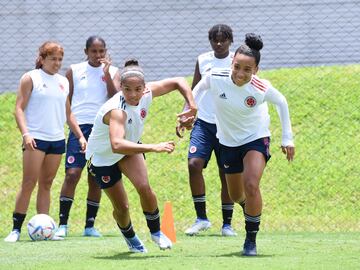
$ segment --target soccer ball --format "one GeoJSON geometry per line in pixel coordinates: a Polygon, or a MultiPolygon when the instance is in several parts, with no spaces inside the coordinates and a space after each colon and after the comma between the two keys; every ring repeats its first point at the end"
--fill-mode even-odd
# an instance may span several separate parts
{"type": "Polygon", "coordinates": [[[28,233],[30,237],[33,241],[50,240],[53,238],[57,229],[56,223],[54,221],[51,217],[45,214],[37,214],[30,219],[27,225],[28,233]]]}

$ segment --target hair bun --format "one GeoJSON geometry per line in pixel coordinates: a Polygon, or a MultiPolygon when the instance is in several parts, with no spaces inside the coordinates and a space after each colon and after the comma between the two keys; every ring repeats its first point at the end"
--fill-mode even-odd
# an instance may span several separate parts
{"type": "Polygon", "coordinates": [[[261,36],[254,33],[247,33],[245,36],[245,44],[252,49],[259,51],[263,48],[263,42],[261,36]]]}
{"type": "Polygon", "coordinates": [[[131,66],[139,66],[138,60],[133,58],[125,61],[124,67],[131,66]]]}

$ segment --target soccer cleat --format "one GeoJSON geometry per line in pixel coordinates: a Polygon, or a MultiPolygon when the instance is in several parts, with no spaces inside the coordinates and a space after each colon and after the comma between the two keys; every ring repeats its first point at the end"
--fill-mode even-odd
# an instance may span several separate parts
{"type": "Polygon", "coordinates": [[[60,236],[55,235],[49,240],[56,241],[61,241],[66,239],[64,237],[60,237],[60,236]]]}
{"type": "Polygon", "coordinates": [[[137,235],[133,236],[135,237],[129,238],[124,237],[125,240],[128,246],[130,252],[137,253],[147,253],[147,250],[142,242],[137,235]]]}
{"type": "Polygon", "coordinates": [[[89,227],[84,229],[83,236],[94,237],[101,237],[102,235],[97,231],[95,227],[89,227]]]}
{"type": "Polygon", "coordinates": [[[170,239],[164,234],[160,231],[159,231],[155,233],[150,234],[153,241],[154,242],[159,246],[161,250],[170,249],[171,249],[172,245],[172,243],[170,239]]]}
{"type": "Polygon", "coordinates": [[[245,256],[257,256],[256,242],[252,242],[247,239],[246,238],[244,243],[242,255],[245,256]]]}
{"type": "Polygon", "coordinates": [[[6,242],[15,242],[19,241],[20,237],[20,232],[18,230],[15,230],[11,231],[9,235],[3,240],[6,242]]]}
{"type": "Polygon", "coordinates": [[[237,236],[237,234],[229,224],[224,224],[221,230],[222,237],[223,236],[237,236]]]}
{"type": "Polygon", "coordinates": [[[65,237],[67,236],[68,226],[69,225],[59,225],[59,226],[55,234],[56,237],[65,237]]]}
{"type": "Polygon", "coordinates": [[[209,220],[205,219],[200,219],[198,218],[192,226],[185,231],[185,234],[191,236],[198,234],[201,231],[205,231],[211,227],[211,224],[209,220]]]}

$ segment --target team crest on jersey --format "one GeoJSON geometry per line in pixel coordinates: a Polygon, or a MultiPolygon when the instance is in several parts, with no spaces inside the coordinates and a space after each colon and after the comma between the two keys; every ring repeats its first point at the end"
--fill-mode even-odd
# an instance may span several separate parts
{"type": "Polygon", "coordinates": [[[106,79],[104,74],[101,78],[103,82],[106,82],[106,79]]]}
{"type": "Polygon", "coordinates": [[[104,183],[109,183],[111,179],[110,176],[102,176],[101,179],[104,183]]]}
{"type": "Polygon", "coordinates": [[[146,116],[147,114],[147,113],[145,109],[143,107],[140,112],[140,115],[143,120],[146,116]]]}
{"type": "Polygon", "coordinates": [[[244,102],[247,107],[252,107],[256,106],[257,102],[258,101],[254,98],[256,97],[250,96],[246,97],[246,98],[244,102]]]}
{"type": "Polygon", "coordinates": [[[62,92],[63,91],[66,89],[64,87],[60,82],[59,86],[62,92]]]}
{"type": "Polygon", "coordinates": [[[195,153],[197,151],[197,147],[195,146],[191,146],[189,150],[190,153],[195,153]]]}
{"type": "Polygon", "coordinates": [[[75,157],[74,156],[70,156],[67,158],[67,162],[70,164],[73,164],[75,161],[75,157]]]}

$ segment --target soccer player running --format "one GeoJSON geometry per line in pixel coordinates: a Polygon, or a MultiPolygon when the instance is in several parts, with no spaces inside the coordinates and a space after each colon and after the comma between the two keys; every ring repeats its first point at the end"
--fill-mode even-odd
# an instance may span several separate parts
{"type": "MultiPolygon", "coordinates": [[[[48,41],[39,46],[39,54],[36,61],[35,69],[24,74],[21,79],[18,90],[15,109],[15,118],[23,139],[23,175],[21,187],[16,197],[15,209],[13,213],[13,228],[9,235],[3,240],[7,242],[16,242],[20,239],[21,227],[25,219],[31,196],[36,184],[38,184],[36,207],[38,214],[49,214],[50,202],[50,193],[52,184],[57,172],[61,159],[62,155],[65,151],[65,144],[64,125],[66,120],[71,118],[71,111],[67,110],[69,103],[68,97],[69,89],[69,84],[67,79],[58,73],[61,66],[64,54],[64,48],[57,42],[48,41]]],[[[79,128],[73,125],[68,121],[71,128],[80,139],[80,144],[85,143],[80,136],[81,132],[79,128]]],[[[59,240],[62,238],[56,237],[52,240],[59,240]]]]}
{"type": "MultiPolygon", "coordinates": [[[[214,106],[211,98],[210,93],[206,93],[198,105],[198,116],[194,124],[190,137],[190,142],[188,156],[188,161],[189,181],[195,210],[197,218],[194,224],[184,232],[188,235],[195,235],[204,230],[210,228],[211,224],[207,217],[206,210],[206,191],[203,173],[203,168],[206,168],[211,157],[212,151],[215,154],[219,170],[219,175],[221,182],[221,198],[223,223],[221,231],[223,236],[237,236],[231,226],[234,204],[229,196],[226,183],[224,171],[220,165],[219,148],[219,141],[216,135],[216,128],[214,110],[214,106]]],[[[193,79],[192,87],[193,89],[205,74],[209,73],[214,68],[230,68],[234,53],[229,51],[230,46],[233,41],[233,35],[232,30],[228,25],[220,24],[212,26],[208,33],[209,42],[213,50],[199,55],[196,64],[193,79]]]]}
{"type": "Polygon", "coordinates": [[[154,144],[142,144],[138,143],[141,137],[152,99],[178,89],[188,103],[191,109],[179,115],[190,120],[194,118],[197,110],[193,98],[191,89],[184,78],[171,78],[145,84],[143,72],[136,60],[128,60],[120,76],[121,80],[120,87],[121,91],[103,105],[96,116],[93,128],[89,138],[86,154],[88,161],[88,169],[109,198],[113,206],[113,216],[131,252],[147,252],[145,246],[135,233],[130,219],[128,198],[121,179],[122,173],[128,177],[138,192],[141,204],[152,239],[161,249],[169,249],[173,246],[171,242],[160,230],[160,218],[156,196],[149,183],[146,166],[143,153],[152,152],[161,152],[172,153],[175,147],[174,142],[170,141],[154,144]]]}
{"type": "MultiPolygon", "coordinates": [[[[91,36],[87,39],[84,51],[87,57],[87,61],[71,65],[67,71],[66,76],[70,83],[70,89],[69,97],[71,105],[71,110],[74,116],[71,121],[81,129],[80,137],[86,142],[91,131],[96,114],[100,107],[111,97],[116,93],[119,86],[119,75],[118,68],[112,66],[108,56],[105,42],[100,36],[91,36]]],[[[82,171],[86,163],[85,152],[86,144],[80,145],[78,139],[71,130],[68,137],[65,164],[65,176],[60,195],[59,220],[59,226],[56,236],[65,237],[68,233],[68,221],[69,215],[74,198],[76,187],[81,177],[82,171]]],[[[101,237],[101,235],[94,226],[94,224],[97,214],[101,197],[101,190],[92,176],[87,174],[88,182],[87,207],[85,225],[83,236],[101,237]]]]}
{"type": "Polygon", "coordinates": [[[237,49],[230,69],[215,69],[198,83],[194,90],[195,100],[200,100],[207,89],[211,94],[215,107],[217,133],[220,143],[220,152],[221,164],[224,169],[230,197],[235,202],[241,203],[245,201],[244,210],[246,236],[242,254],[246,256],[257,256],[256,241],[256,236],[259,229],[262,207],[262,199],[259,187],[260,180],[270,155],[269,151],[270,139],[270,132],[269,128],[270,118],[261,105],[265,102],[276,104],[282,127],[282,139],[281,148],[288,161],[292,161],[295,153],[288,107],[285,97],[267,81],[259,78],[255,75],[260,61],[260,51],[263,46],[261,36],[251,33],[246,35],[245,43],[237,49]]]}

